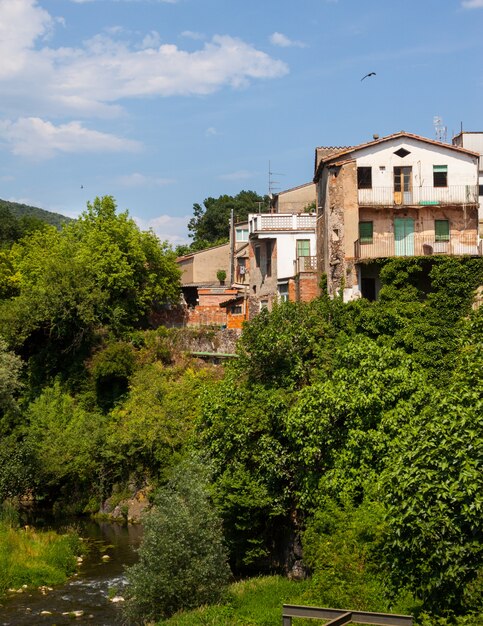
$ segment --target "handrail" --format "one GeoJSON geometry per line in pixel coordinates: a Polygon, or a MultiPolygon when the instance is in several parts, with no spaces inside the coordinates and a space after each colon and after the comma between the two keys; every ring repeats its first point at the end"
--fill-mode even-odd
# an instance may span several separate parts
{"type": "Polygon", "coordinates": [[[282,626],[292,626],[292,617],[310,618],[324,620],[331,620],[324,626],[341,626],[348,623],[361,624],[369,624],[379,626],[413,626],[413,616],[346,610],[348,609],[333,609],[295,605],[283,605],[282,626]]]}

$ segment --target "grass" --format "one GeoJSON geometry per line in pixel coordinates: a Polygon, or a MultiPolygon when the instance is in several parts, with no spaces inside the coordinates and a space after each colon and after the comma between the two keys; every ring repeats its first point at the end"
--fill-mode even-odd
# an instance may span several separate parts
{"type": "Polygon", "coordinates": [[[80,553],[81,546],[79,538],[73,533],[60,535],[52,531],[40,532],[28,527],[20,528],[13,526],[10,522],[0,518],[0,597],[10,588],[18,589],[23,585],[33,586],[61,584],[76,568],[76,554],[80,553]]]}
{"type": "MultiPolygon", "coordinates": [[[[305,604],[303,597],[309,583],[303,582],[294,582],[278,576],[254,578],[232,584],[229,588],[224,604],[203,607],[189,612],[181,612],[167,620],[158,623],[164,626],[280,626],[282,619],[282,604],[305,604]]],[[[314,626],[314,620],[293,619],[293,626],[314,626]]]]}

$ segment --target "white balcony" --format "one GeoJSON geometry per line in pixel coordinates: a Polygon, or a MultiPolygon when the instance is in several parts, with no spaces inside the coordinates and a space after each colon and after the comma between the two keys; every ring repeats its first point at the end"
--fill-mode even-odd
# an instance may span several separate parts
{"type": "Polygon", "coordinates": [[[292,232],[296,231],[301,232],[306,231],[310,231],[314,232],[316,227],[316,214],[300,214],[264,213],[262,214],[253,214],[249,215],[249,228],[250,234],[269,232],[292,232]]]}
{"type": "Polygon", "coordinates": [[[479,201],[477,185],[458,185],[460,186],[436,187],[428,186],[416,187],[407,191],[395,191],[393,186],[371,188],[371,189],[358,189],[358,202],[360,206],[379,206],[383,207],[406,206],[427,206],[456,205],[477,205],[479,201]]]}

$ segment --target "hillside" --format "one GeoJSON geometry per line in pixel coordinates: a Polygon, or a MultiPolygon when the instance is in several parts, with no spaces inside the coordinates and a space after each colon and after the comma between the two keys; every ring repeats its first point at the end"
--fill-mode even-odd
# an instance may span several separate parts
{"type": "Polygon", "coordinates": [[[9,210],[12,215],[16,218],[19,219],[23,217],[34,217],[58,228],[64,223],[72,221],[71,218],[36,207],[14,202],[12,202],[0,199],[0,209],[4,208],[9,210]]]}

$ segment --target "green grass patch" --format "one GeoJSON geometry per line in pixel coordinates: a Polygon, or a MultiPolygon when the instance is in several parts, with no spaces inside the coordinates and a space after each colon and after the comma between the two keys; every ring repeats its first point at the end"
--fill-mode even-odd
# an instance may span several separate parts
{"type": "Polygon", "coordinates": [[[61,583],[76,570],[76,556],[81,550],[80,539],[73,533],[69,533],[60,535],[52,531],[40,532],[28,527],[22,528],[16,528],[9,523],[0,519],[0,596],[5,594],[6,590],[10,588],[19,588],[23,585],[35,586],[46,585],[52,585],[61,583]]]}
{"type": "MultiPolygon", "coordinates": [[[[279,576],[253,578],[232,584],[229,588],[224,604],[202,607],[192,611],[179,613],[169,619],[157,624],[166,626],[280,626],[282,619],[282,604],[305,604],[303,597],[310,583],[304,582],[294,582],[279,576]]],[[[314,620],[293,619],[294,626],[314,626],[314,620]]]]}

